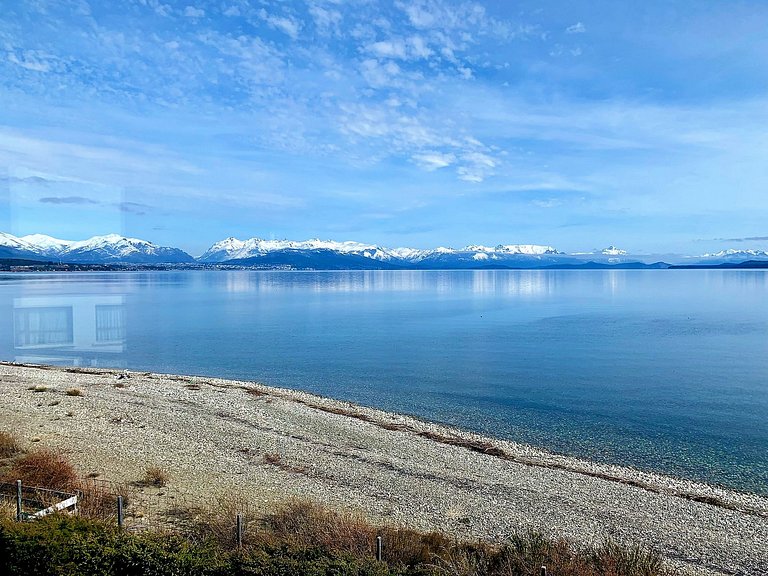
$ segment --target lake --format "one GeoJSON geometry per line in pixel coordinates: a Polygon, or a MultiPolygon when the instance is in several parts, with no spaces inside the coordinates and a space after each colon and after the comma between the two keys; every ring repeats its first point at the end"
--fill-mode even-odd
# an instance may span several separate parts
{"type": "Polygon", "coordinates": [[[248,271],[27,274],[0,274],[0,358],[10,361],[108,367],[243,379],[307,391],[437,421],[579,457],[640,468],[768,495],[768,272],[757,270],[535,271],[254,272],[248,271]]]}

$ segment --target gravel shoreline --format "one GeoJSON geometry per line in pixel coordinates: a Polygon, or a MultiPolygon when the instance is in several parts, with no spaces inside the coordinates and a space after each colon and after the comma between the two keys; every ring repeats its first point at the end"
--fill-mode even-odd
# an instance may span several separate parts
{"type": "Polygon", "coordinates": [[[768,499],[621,467],[580,460],[415,419],[295,391],[230,380],[96,369],[60,368],[0,363],[0,429],[13,431],[29,445],[33,441],[69,452],[84,474],[94,472],[115,481],[135,481],[151,463],[170,471],[173,485],[193,497],[210,498],[212,491],[235,491],[265,505],[293,497],[305,497],[327,505],[361,511],[373,520],[447,532],[460,538],[501,540],[518,529],[532,528],[582,544],[599,543],[604,537],[647,544],[663,554],[671,566],[691,574],[768,575],[768,499]],[[66,396],[69,388],[80,388],[84,396],[66,396]],[[33,386],[48,387],[43,393],[28,389],[33,386]],[[264,460],[264,454],[276,455],[272,464],[264,460]]]}

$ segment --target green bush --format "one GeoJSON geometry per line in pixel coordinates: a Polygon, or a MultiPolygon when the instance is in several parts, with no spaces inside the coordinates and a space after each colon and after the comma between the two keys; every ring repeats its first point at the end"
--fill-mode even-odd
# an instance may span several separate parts
{"type": "Polygon", "coordinates": [[[329,555],[325,549],[300,549],[287,547],[257,548],[242,552],[222,552],[210,543],[193,544],[177,536],[157,533],[134,534],[122,532],[96,521],[61,515],[54,515],[33,523],[0,522],[0,574],[11,576],[269,576],[285,576],[303,574],[310,576],[384,576],[392,574],[385,564],[342,555],[329,555]]]}
{"type": "Polygon", "coordinates": [[[52,515],[35,522],[19,523],[0,519],[0,576],[354,576],[537,576],[543,563],[556,576],[662,576],[664,572],[659,555],[640,547],[628,547],[608,541],[590,550],[576,550],[565,540],[552,540],[537,532],[520,532],[503,545],[454,542],[441,535],[382,529],[385,545],[384,562],[376,562],[359,537],[351,538],[352,527],[364,529],[363,521],[358,517],[333,513],[317,507],[293,503],[267,518],[265,528],[272,531],[267,538],[256,538],[241,550],[229,550],[211,537],[191,540],[180,535],[157,532],[134,533],[118,531],[116,527],[101,521],[65,515],[52,515]],[[334,543],[333,534],[342,539],[334,543]]]}

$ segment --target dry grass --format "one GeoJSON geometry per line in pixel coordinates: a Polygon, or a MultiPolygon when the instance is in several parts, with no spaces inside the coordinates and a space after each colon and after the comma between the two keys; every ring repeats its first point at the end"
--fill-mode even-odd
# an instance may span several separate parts
{"type": "Polygon", "coordinates": [[[123,496],[123,506],[127,508],[132,498],[129,487],[124,484],[110,485],[91,479],[83,479],[75,486],[79,493],[78,508],[80,515],[99,520],[111,520],[117,516],[117,496],[123,496]]]}
{"type": "Polygon", "coordinates": [[[71,490],[77,485],[78,476],[73,466],[63,454],[50,450],[45,449],[28,453],[15,460],[10,469],[5,475],[4,480],[12,482],[20,479],[24,485],[39,487],[57,490],[71,490]]]}
{"type": "Polygon", "coordinates": [[[8,432],[0,431],[0,458],[8,458],[18,454],[21,450],[19,443],[14,435],[8,432]]]}
{"type": "Polygon", "coordinates": [[[15,503],[10,499],[4,499],[0,498],[0,520],[5,519],[16,519],[16,512],[17,512],[15,503]]]}
{"type": "Polygon", "coordinates": [[[158,466],[154,465],[146,468],[145,473],[141,480],[138,483],[145,486],[150,486],[163,487],[167,485],[170,480],[170,474],[164,469],[158,466]]]}
{"type": "Polygon", "coordinates": [[[659,576],[664,574],[660,556],[654,552],[637,546],[629,547],[607,541],[594,549],[577,550],[566,540],[548,538],[534,531],[521,532],[511,537],[507,543],[499,545],[455,541],[441,533],[425,533],[403,528],[371,525],[364,517],[353,513],[333,511],[307,501],[293,500],[281,506],[265,517],[264,524],[268,536],[280,544],[309,549],[318,548],[337,554],[349,554],[361,558],[370,558],[374,553],[376,536],[381,536],[383,543],[383,560],[393,567],[421,567],[441,576],[538,576],[543,565],[547,565],[548,573],[560,576],[659,576]]]}
{"type": "Polygon", "coordinates": [[[81,389],[77,388],[71,388],[66,391],[66,396],[79,397],[84,396],[84,392],[81,389]]]}
{"type": "Polygon", "coordinates": [[[194,517],[192,535],[197,539],[203,540],[211,539],[224,549],[233,549],[236,545],[236,514],[242,514],[244,522],[244,546],[254,546],[269,541],[268,535],[259,529],[258,522],[260,515],[257,509],[246,496],[240,494],[226,493],[219,496],[205,508],[195,508],[176,512],[177,516],[188,517],[194,517]]]}
{"type": "Polygon", "coordinates": [[[360,515],[333,511],[304,500],[291,500],[265,517],[265,524],[271,534],[280,541],[302,548],[320,547],[331,551],[371,557],[376,536],[376,529],[360,515]]]}
{"type": "Polygon", "coordinates": [[[280,454],[276,452],[269,452],[264,454],[263,459],[265,463],[273,465],[280,465],[282,462],[282,458],[280,454]]]}

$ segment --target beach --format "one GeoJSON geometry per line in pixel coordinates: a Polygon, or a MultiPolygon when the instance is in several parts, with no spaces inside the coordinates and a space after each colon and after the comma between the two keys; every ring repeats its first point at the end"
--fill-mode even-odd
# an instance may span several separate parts
{"type": "Polygon", "coordinates": [[[518,530],[531,528],[581,544],[597,543],[608,537],[624,542],[648,544],[662,554],[670,566],[689,574],[768,574],[768,499],[627,468],[589,462],[416,419],[295,391],[230,380],[99,369],[61,368],[0,363],[0,430],[13,431],[27,447],[55,448],[67,453],[83,475],[91,474],[116,482],[136,481],[150,464],[160,466],[171,475],[171,486],[195,500],[226,492],[237,493],[264,507],[294,497],[306,498],[328,506],[361,512],[372,520],[424,530],[441,530],[461,539],[499,541],[518,530]],[[79,396],[65,394],[74,387],[83,393],[79,396]]]}

